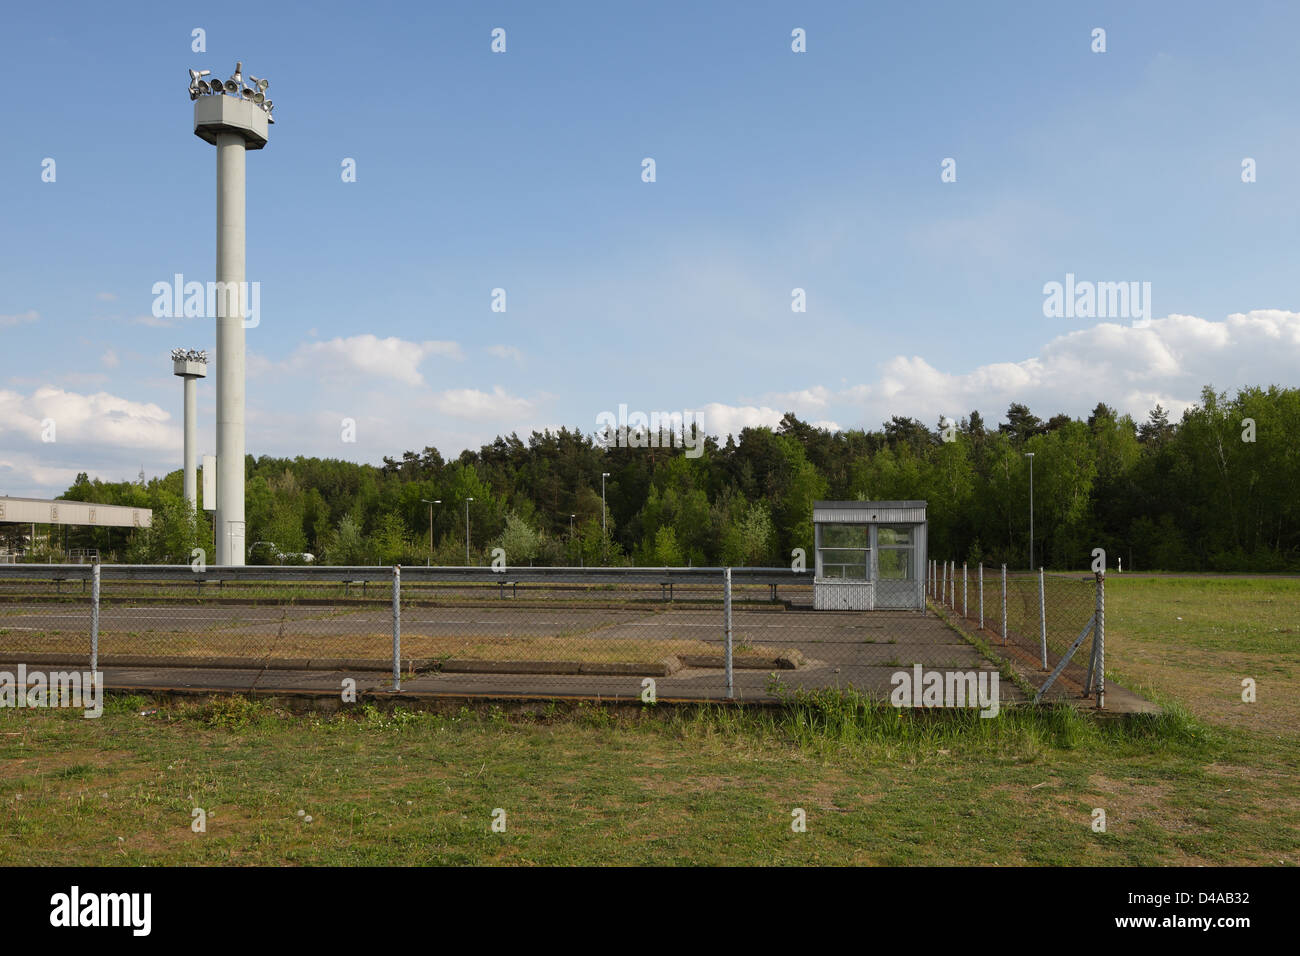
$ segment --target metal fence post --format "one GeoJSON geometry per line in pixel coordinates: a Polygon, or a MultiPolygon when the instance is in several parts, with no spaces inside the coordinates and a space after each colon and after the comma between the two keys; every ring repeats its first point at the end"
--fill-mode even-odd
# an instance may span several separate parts
{"type": "Polygon", "coordinates": [[[978,567],[979,614],[979,626],[981,630],[984,628],[984,582],[983,565],[981,561],[978,567]]]}
{"type": "Polygon", "coordinates": [[[732,611],[732,575],[730,567],[725,567],[724,572],[724,628],[726,697],[730,699],[734,698],[733,673],[732,611]]]}
{"type": "Polygon", "coordinates": [[[1040,597],[1040,631],[1042,668],[1046,670],[1048,666],[1045,601],[1044,578],[1044,569],[1040,565],[1039,595],[1040,597]]]}
{"type": "Polygon", "coordinates": [[[1008,632],[1007,621],[1007,576],[1006,563],[1001,565],[1002,585],[1002,643],[1006,645],[1008,632]]]}
{"type": "Polygon", "coordinates": [[[968,607],[968,572],[967,563],[963,561],[963,598],[962,613],[963,619],[968,617],[967,611],[968,607]]]}
{"type": "Polygon", "coordinates": [[[1105,704],[1104,699],[1105,690],[1104,675],[1104,640],[1105,602],[1104,585],[1105,579],[1104,570],[1096,574],[1096,615],[1094,637],[1096,661],[1096,675],[1098,709],[1104,709],[1105,704]]]}
{"type": "Polygon", "coordinates": [[[92,678],[97,672],[100,604],[101,584],[101,572],[98,558],[95,558],[92,570],[91,624],[91,652],[90,667],[92,678]]]}
{"type": "Polygon", "coordinates": [[[393,669],[393,688],[395,692],[401,690],[400,655],[401,611],[400,607],[401,573],[400,565],[395,565],[393,569],[392,590],[392,601],[393,669]]]}

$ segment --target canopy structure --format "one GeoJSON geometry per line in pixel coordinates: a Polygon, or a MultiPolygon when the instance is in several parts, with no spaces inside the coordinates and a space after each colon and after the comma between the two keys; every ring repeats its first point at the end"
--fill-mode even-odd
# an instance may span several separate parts
{"type": "Polygon", "coordinates": [[[0,497],[0,523],[37,524],[101,527],[150,527],[152,523],[152,509],[53,499],[0,497]]]}

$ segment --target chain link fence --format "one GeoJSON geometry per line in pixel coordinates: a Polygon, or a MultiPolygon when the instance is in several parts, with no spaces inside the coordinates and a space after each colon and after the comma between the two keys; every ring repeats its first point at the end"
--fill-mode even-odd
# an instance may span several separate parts
{"type": "MultiPolygon", "coordinates": [[[[92,656],[99,667],[168,669],[213,683],[219,671],[265,671],[262,686],[323,686],[342,672],[362,676],[374,688],[468,695],[579,696],[654,699],[762,699],[798,689],[851,688],[884,699],[894,690],[899,672],[918,668],[978,675],[998,668],[959,632],[963,628],[1028,665],[1039,665],[1038,576],[1009,575],[1004,646],[1000,578],[985,574],[982,623],[976,577],[933,562],[915,588],[876,588],[867,609],[832,606],[809,572],[775,568],[481,568],[271,567],[207,568],[104,565],[0,565],[0,663],[83,665],[92,656]]],[[[1047,660],[1055,665],[1086,620],[1092,591],[1076,579],[1047,577],[1047,660]]],[[[1083,685],[1078,652],[1061,674],[1062,686],[1083,685]]],[[[833,582],[832,598],[844,594],[844,582],[833,582]]]]}
{"type": "Polygon", "coordinates": [[[928,575],[928,594],[957,624],[1015,663],[1020,673],[1037,688],[1039,697],[1054,689],[1057,694],[1096,695],[1100,706],[1104,706],[1104,574],[1088,575],[1008,571],[1005,565],[993,567],[932,560],[928,575]]]}

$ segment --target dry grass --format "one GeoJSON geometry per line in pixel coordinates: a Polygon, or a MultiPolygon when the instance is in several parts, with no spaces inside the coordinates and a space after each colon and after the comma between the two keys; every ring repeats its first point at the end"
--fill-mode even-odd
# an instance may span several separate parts
{"type": "MultiPolygon", "coordinates": [[[[524,660],[643,663],[680,655],[722,655],[722,643],[688,639],[609,638],[579,635],[429,635],[403,630],[400,647],[404,658],[448,658],[506,661],[524,660]]],[[[254,634],[215,630],[203,632],[154,630],[142,632],[108,631],[100,633],[100,655],[145,655],[201,658],[242,657],[250,660],[329,657],[388,660],[392,652],[392,633],[352,633],[344,635],[254,634]]],[[[56,632],[0,632],[0,651],[35,653],[77,653],[83,644],[88,654],[88,641],[79,636],[75,643],[56,632]]],[[[761,659],[774,657],[774,649],[738,648],[734,651],[736,658],[761,659]]]]}

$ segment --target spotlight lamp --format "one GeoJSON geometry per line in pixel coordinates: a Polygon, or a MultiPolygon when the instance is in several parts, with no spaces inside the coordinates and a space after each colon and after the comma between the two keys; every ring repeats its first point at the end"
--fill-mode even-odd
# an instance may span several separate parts
{"type": "Polygon", "coordinates": [[[214,78],[208,81],[201,78],[211,75],[209,70],[189,70],[190,78],[189,94],[193,101],[201,95],[232,95],[250,102],[268,113],[268,123],[276,122],[272,116],[273,102],[265,97],[270,84],[267,79],[255,77],[250,74],[247,78],[249,85],[244,85],[241,60],[231,77],[224,81],[214,78]]]}
{"type": "Polygon", "coordinates": [[[190,82],[189,91],[192,100],[196,99],[199,95],[207,92],[207,84],[201,78],[211,72],[206,70],[200,71],[189,69],[190,82]]]}

